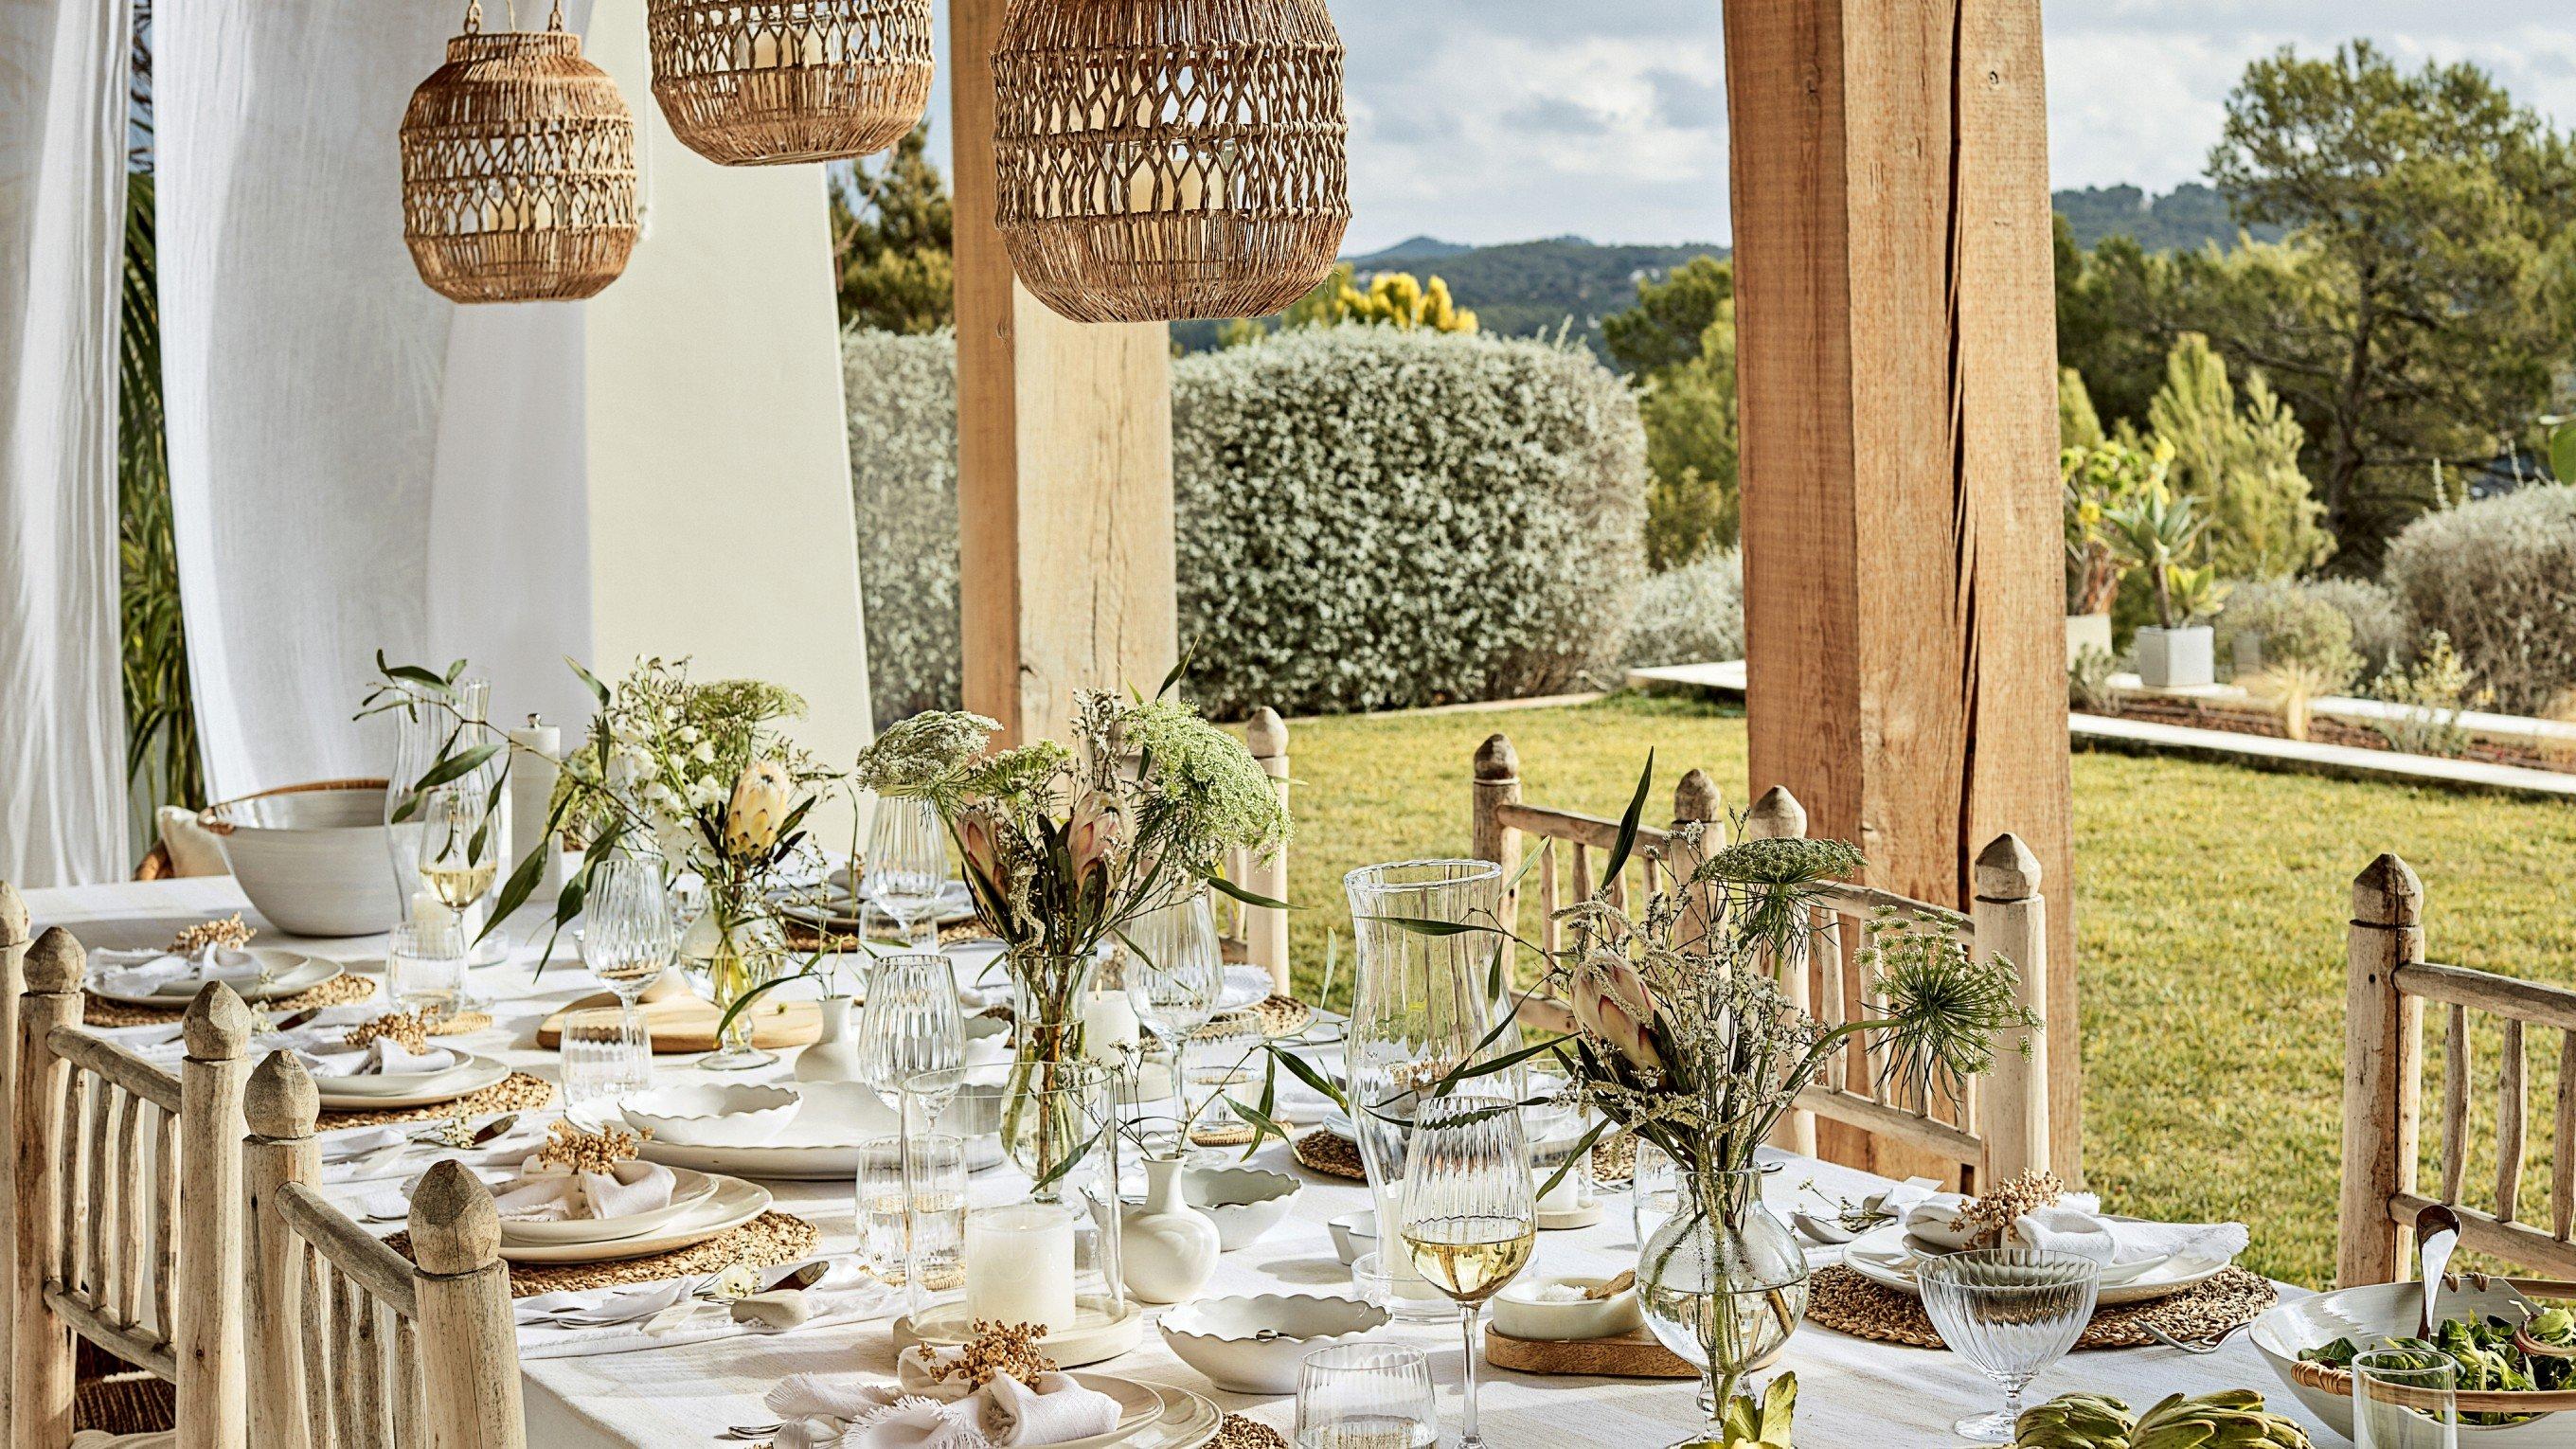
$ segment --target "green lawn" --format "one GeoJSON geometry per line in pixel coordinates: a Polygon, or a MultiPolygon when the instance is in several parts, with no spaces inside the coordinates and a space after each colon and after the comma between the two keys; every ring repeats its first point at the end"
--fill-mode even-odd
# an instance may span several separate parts
{"type": "MultiPolygon", "coordinates": [[[[2248,1223],[2254,1234],[2249,1266],[2292,1281],[2322,1285],[2332,1273],[2341,1089],[2344,933],[2351,877],[2378,851],[2396,849],[2424,878],[2433,958],[2527,977],[2576,982],[2576,811],[2549,804],[2281,775],[2179,760],[2079,753],[2073,761],[2088,1179],[2120,1210],[2248,1223]]],[[[1465,850],[1470,754],[1490,732],[1507,731],[1520,751],[1526,799],[1616,816],[1650,746],[1659,758],[1656,808],[1668,810],[1670,779],[1692,765],[1710,771],[1731,808],[1744,805],[1745,731],[1741,716],[1709,706],[1625,695],[1570,708],[1315,720],[1290,727],[1297,831],[1291,881],[1300,982],[1311,989],[1330,933],[1348,933],[1339,877],[1363,862],[1465,850]]],[[[2534,1163],[2525,1176],[2524,1213],[2545,1222],[2546,1138],[2556,1040],[2534,1033],[2534,1163]]],[[[2493,1050],[2479,1056],[2481,1079],[2492,1083],[2493,1050]]],[[[2438,1092],[2438,1048],[2426,1077],[2438,1092]]]]}

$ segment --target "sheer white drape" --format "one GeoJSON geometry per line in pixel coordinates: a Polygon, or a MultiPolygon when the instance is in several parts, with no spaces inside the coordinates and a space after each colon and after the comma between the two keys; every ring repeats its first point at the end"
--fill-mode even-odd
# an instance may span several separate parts
{"type": "Polygon", "coordinates": [[[122,0],[0,0],[0,877],[24,886],[88,883],[125,874],[126,790],[119,647],[117,507],[117,331],[125,190],[127,6],[122,0]]]}

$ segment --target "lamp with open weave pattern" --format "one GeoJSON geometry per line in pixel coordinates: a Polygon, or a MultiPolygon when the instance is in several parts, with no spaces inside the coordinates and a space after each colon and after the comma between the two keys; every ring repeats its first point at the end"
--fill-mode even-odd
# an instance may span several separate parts
{"type": "Polygon", "coordinates": [[[559,0],[545,32],[482,32],[480,3],[469,3],[462,32],[448,41],[447,61],[415,90],[399,129],[405,238],[422,280],[443,295],[463,303],[569,299],[593,296],[622,274],[638,235],[633,118],[610,76],[582,57],[580,38],[565,30],[559,0]]]}
{"type": "Polygon", "coordinates": [[[872,154],[893,145],[919,122],[926,109],[934,74],[931,0],[650,0],[647,11],[654,93],[674,133],[695,152],[722,165],[757,165],[811,162],[872,154]]]}
{"type": "Polygon", "coordinates": [[[1322,0],[1014,0],[993,53],[998,226],[1019,279],[1054,311],[1079,322],[1110,322],[1253,317],[1279,311],[1308,291],[1329,272],[1349,219],[1342,45],[1322,0]]]}

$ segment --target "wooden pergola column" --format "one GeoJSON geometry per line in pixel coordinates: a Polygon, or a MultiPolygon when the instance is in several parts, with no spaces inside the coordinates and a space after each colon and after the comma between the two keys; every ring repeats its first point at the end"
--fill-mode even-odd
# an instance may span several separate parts
{"type": "Polygon", "coordinates": [[[994,97],[990,55],[1008,0],[953,0],[950,5],[964,704],[1002,722],[1007,745],[1064,732],[1079,687],[1154,689],[1176,658],[1168,329],[1161,324],[1087,325],[1061,319],[1016,283],[995,226],[994,97]]]}
{"type": "MultiPolygon", "coordinates": [[[[2050,213],[2039,0],[1727,0],[1724,11],[1738,317],[1751,794],[1785,784],[1808,809],[1811,834],[1854,840],[1870,858],[1872,884],[1967,907],[1973,858],[1998,833],[2017,832],[2039,858],[2050,926],[2047,1034],[2055,1169],[2073,1181],[2081,1164],[2050,213]]],[[[1867,1144],[1826,1135],[1822,1148],[1849,1161],[1867,1144]]]]}

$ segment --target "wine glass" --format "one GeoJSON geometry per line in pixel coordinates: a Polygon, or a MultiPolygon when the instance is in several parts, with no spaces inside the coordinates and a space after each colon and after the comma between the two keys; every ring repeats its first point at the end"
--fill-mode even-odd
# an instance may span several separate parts
{"type": "Polygon", "coordinates": [[[1463,1094],[1435,1098],[1419,1105],[1401,1202],[1399,1228],[1404,1252],[1423,1279],[1460,1305],[1465,1347],[1464,1406],[1459,1449],[1483,1449],[1477,1423],[1477,1338],[1485,1302],[1515,1278],[1532,1259],[1536,1228],[1530,1156],[1516,1104],[1509,1098],[1463,1094]]]}
{"type": "Polygon", "coordinates": [[[1380,1343],[1347,1343],[1327,1346],[1307,1353],[1301,1362],[1294,1421],[1295,1449],[1429,1449],[1438,1442],[1436,1403],[1427,1359],[1420,1349],[1380,1343]]]}
{"type": "Polygon", "coordinates": [[[425,887],[419,875],[420,802],[417,783],[437,764],[442,751],[462,750],[486,741],[490,682],[481,678],[462,678],[442,686],[408,688],[409,702],[390,712],[395,727],[394,756],[385,797],[386,837],[398,899],[398,919],[408,920],[425,887]]]}
{"type": "Polygon", "coordinates": [[[594,866],[583,902],[585,924],[579,940],[581,957],[588,967],[618,998],[625,1011],[632,1015],[642,994],[675,962],[680,935],[658,859],[615,853],[594,866]]]}
{"type": "Polygon", "coordinates": [[[2351,1366],[2354,1418],[2353,1438],[2357,1449],[2458,1449],[2457,1366],[2452,1360],[2417,1351],[2377,1350],[2356,1355],[2351,1366]]]}
{"type": "Polygon", "coordinates": [[[935,927],[926,932],[927,939],[915,936],[914,922],[927,926],[940,900],[947,876],[947,842],[944,827],[932,801],[912,798],[880,798],[874,812],[859,895],[890,918],[907,945],[924,950],[936,949],[935,927]]]}
{"type": "Polygon", "coordinates": [[[2012,1444],[2026,1386],[2036,1375],[2070,1351],[2090,1319],[2096,1302],[2101,1264],[2070,1253],[1997,1247],[1922,1260],[1916,1271],[1919,1299],[1944,1342],[2002,1388],[2006,1403],[1999,1412],[1962,1418],[1953,1427],[1958,1436],[1979,1444],[2012,1444]]]}
{"type": "Polygon", "coordinates": [[[891,1098],[905,1081],[921,1074],[963,1065],[964,1029],[948,958],[934,954],[898,954],[875,959],[868,968],[856,1041],[860,1080],[891,1098]]]}
{"type": "Polygon", "coordinates": [[[1187,1115],[1183,1080],[1191,1035],[1214,1017],[1225,987],[1222,953],[1207,892],[1202,891],[1139,916],[1124,931],[1128,948],[1123,954],[1123,983],[1138,1021],[1154,1037],[1171,1062],[1176,1106],[1187,1115]]]}
{"type": "MultiPolygon", "coordinates": [[[[506,958],[506,945],[500,933],[487,931],[509,830],[505,796],[497,775],[475,772],[422,793],[416,819],[419,823],[417,880],[427,895],[452,914],[466,942],[466,965],[492,965],[506,958]]],[[[459,1008],[477,1004],[469,982],[459,1008]]]]}

